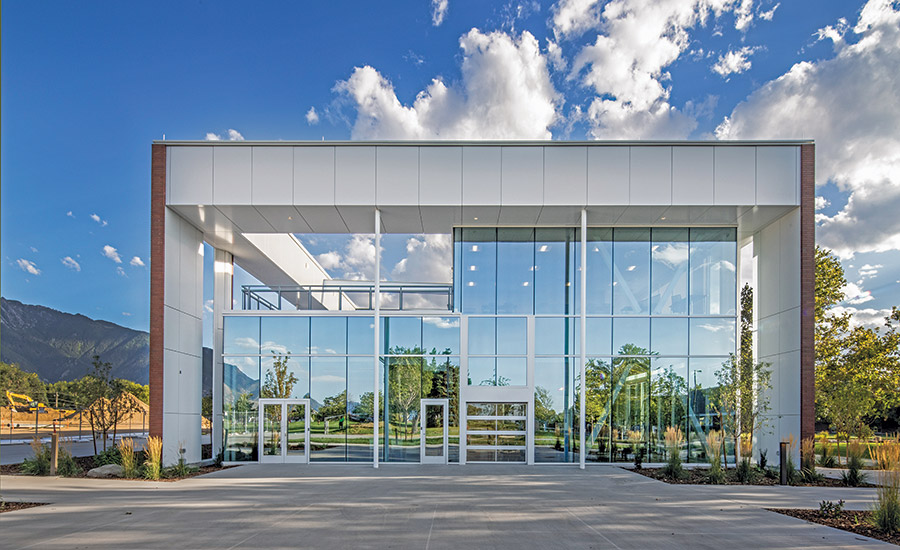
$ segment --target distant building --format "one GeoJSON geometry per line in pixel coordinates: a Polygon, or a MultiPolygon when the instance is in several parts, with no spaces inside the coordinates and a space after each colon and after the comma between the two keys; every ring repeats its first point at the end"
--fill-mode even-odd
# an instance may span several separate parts
{"type": "Polygon", "coordinates": [[[675,425],[685,433],[684,458],[703,461],[701,441],[721,420],[710,390],[717,385],[715,373],[736,349],[740,287],[749,282],[755,291],[756,355],[772,365],[771,433],[758,434],[757,447],[775,456],[780,438],[813,435],[814,144],[806,141],[718,142],[154,142],[152,146],[151,433],[164,437],[166,462],[174,461],[182,447],[189,462],[201,458],[203,242],[215,248],[212,449],[222,449],[227,462],[459,462],[583,463],[631,460],[636,449],[645,448],[647,460],[662,460],[664,429],[675,425]],[[335,281],[293,235],[311,233],[396,233],[452,233],[453,282],[335,281]],[[234,263],[261,281],[263,286],[232,289],[234,263]]]}

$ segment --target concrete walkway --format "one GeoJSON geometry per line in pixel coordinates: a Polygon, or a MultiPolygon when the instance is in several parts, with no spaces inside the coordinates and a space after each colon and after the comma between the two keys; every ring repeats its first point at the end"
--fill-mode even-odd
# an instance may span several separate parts
{"type": "Polygon", "coordinates": [[[534,466],[478,465],[456,466],[383,465],[378,471],[367,465],[247,465],[175,483],[3,476],[0,480],[0,491],[5,500],[42,501],[53,505],[0,514],[2,548],[350,548],[499,549],[564,548],[631,549],[678,548],[728,550],[767,548],[897,548],[875,541],[767,511],[763,507],[818,507],[818,501],[844,499],[848,509],[867,509],[874,498],[874,489],[668,485],[613,466],[594,465],[583,471],[571,466],[534,466]]]}

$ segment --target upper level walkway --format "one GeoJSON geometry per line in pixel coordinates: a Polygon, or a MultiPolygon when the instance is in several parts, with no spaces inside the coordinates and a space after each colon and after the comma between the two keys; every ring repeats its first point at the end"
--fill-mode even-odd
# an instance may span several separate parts
{"type": "MultiPolygon", "coordinates": [[[[286,286],[242,285],[241,310],[298,311],[330,310],[339,311],[373,311],[375,302],[375,283],[371,281],[345,281],[331,280],[319,285],[294,285],[286,286]]],[[[388,311],[453,311],[453,285],[448,283],[416,283],[383,281],[380,285],[381,309],[388,311]]]]}

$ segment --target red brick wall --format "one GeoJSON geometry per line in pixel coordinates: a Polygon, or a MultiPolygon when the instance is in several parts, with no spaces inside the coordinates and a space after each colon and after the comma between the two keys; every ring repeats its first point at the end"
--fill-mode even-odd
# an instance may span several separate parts
{"type": "Polygon", "coordinates": [[[166,164],[166,146],[161,144],[153,144],[151,166],[151,246],[150,319],[149,381],[150,389],[150,407],[149,430],[151,436],[161,437],[163,424],[163,403],[164,311],[165,244],[166,164]]]}
{"type": "Polygon", "coordinates": [[[800,359],[801,439],[813,437],[815,429],[815,381],[814,368],[815,354],[814,343],[815,257],[815,144],[806,144],[801,146],[801,165],[800,200],[801,218],[800,222],[801,270],[801,280],[800,359]]]}

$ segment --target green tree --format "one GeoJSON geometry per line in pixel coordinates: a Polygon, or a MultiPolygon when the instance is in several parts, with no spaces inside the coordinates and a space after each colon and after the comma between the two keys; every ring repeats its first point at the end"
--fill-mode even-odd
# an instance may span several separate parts
{"type": "Polygon", "coordinates": [[[133,401],[124,397],[126,391],[121,379],[113,379],[111,375],[112,369],[111,363],[101,361],[100,356],[94,355],[92,362],[93,368],[86,381],[86,396],[90,404],[86,409],[88,421],[91,427],[94,444],[95,455],[97,451],[96,438],[98,434],[102,436],[103,450],[106,451],[108,434],[112,429],[115,441],[117,425],[135,410],[133,401]]]}
{"type": "Polygon", "coordinates": [[[316,412],[319,420],[324,422],[326,419],[333,418],[342,417],[346,415],[347,392],[345,390],[334,396],[330,396],[325,398],[322,404],[316,412]]]}
{"type": "Polygon", "coordinates": [[[365,392],[360,397],[352,412],[357,415],[367,418],[373,418],[374,398],[374,392],[365,392]]]}
{"type": "Polygon", "coordinates": [[[265,379],[260,392],[261,398],[290,398],[292,393],[293,387],[298,381],[296,375],[288,370],[288,362],[290,358],[290,353],[283,355],[274,357],[272,368],[267,370],[265,375],[265,379]]]}
{"type": "Polygon", "coordinates": [[[122,386],[123,390],[133,395],[145,404],[149,404],[149,385],[142,385],[132,381],[124,379],[118,379],[122,386]]]}
{"type": "Polygon", "coordinates": [[[34,400],[46,403],[47,397],[44,384],[36,373],[31,373],[23,371],[17,364],[13,363],[12,364],[0,362],[0,402],[4,405],[10,405],[6,395],[6,391],[27,395],[34,400]]]}
{"type": "Polygon", "coordinates": [[[541,386],[536,386],[534,398],[535,420],[541,425],[535,427],[535,431],[544,430],[544,427],[559,420],[559,416],[554,409],[551,395],[549,390],[541,386]]]}

